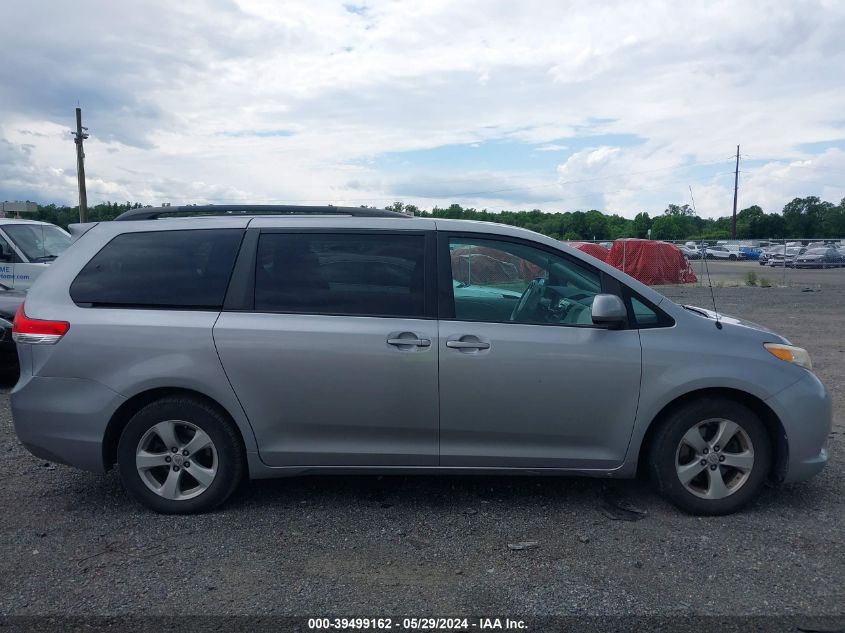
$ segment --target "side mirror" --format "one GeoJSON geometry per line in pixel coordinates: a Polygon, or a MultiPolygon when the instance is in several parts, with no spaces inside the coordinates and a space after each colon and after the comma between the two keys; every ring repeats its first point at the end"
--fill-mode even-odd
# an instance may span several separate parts
{"type": "Polygon", "coordinates": [[[618,296],[609,294],[599,294],[594,297],[592,305],[592,320],[594,324],[605,326],[610,328],[623,326],[626,322],[627,318],[627,311],[623,302],[618,296]]]}

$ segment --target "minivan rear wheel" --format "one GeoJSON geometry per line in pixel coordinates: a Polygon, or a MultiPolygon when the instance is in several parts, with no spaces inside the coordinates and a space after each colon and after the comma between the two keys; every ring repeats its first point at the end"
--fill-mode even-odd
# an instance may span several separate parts
{"type": "Polygon", "coordinates": [[[699,515],[724,515],[737,511],[745,505],[760,491],[770,470],[772,459],[771,442],[765,426],[758,416],[745,405],[725,397],[710,397],[697,400],[682,406],[669,415],[654,436],[649,457],[649,467],[653,481],[662,495],[682,510],[699,515]]]}
{"type": "Polygon", "coordinates": [[[207,511],[222,503],[233,493],[244,476],[245,464],[239,435],[232,422],[219,411],[198,399],[179,396],[161,398],[145,406],[132,417],[122,433],[118,445],[118,465],[122,481],[126,489],[143,504],[160,513],[195,513],[207,511]]]}

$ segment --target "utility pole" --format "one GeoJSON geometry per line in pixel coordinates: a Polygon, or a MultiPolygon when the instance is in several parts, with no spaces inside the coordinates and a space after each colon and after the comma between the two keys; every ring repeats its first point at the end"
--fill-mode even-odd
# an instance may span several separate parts
{"type": "Polygon", "coordinates": [[[732,225],[731,234],[732,239],[736,239],[736,228],[737,208],[738,186],[739,161],[740,159],[740,145],[737,146],[736,160],[735,185],[733,203],[732,225]]]}
{"type": "Polygon", "coordinates": [[[84,164],[85,153],[84,155],[83,141],[88,138],[87,127],[82,127],[81,114],[81,108],[77,107],[75,111],[76,115],[76,132],[72,132],[76,146],[79,196],[79,213],[80,223],[88,222],[87,197],[84,164]]]}

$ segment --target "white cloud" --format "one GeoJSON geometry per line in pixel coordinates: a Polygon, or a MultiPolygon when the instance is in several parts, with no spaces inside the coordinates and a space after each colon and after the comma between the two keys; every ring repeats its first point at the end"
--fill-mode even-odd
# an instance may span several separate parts
{"type": "Polygon", "coordinates": [[[378,1],[350,4],[325,0],[192,0],[188,2],[117,3],[101,1],[80,2],[74,12],[60,2],[20,3],[0,24],[5,59],[0,71],[0,139],[6,139],[18,159],[0,163],[0,197],[27,194],[42,201],[72,202],[76,199],[73,147],[68,130],[79,98],[92,134],[87,146],[90,200],[125,199],[147,202],[304,201],[387,203],[396,196],[428,207],[434,200],[413,197],[413,191],[436,191],[421,179],[443,180],[444,174],[408,166],[408,174],[382,174],[370,159],[379,154],[478,143],[479,168],[445,175],[472,183],[478,173],[496,173],[504,183],[451,191],[477,194],[458,200],[476,206],[524,208],[547,205],[559,210],[587,205],[632,214],[640,210],[659,211],[670,202],[686,201],[692,183],[700,214],[723,214],[731,180],[676,167],[728,158],[737,142],[758,159],[742,177],[741,200],[775,210],[792,197],[816,191],[835,200],[845,195],[841,172],[822,170],[842,166],[840,151],[809,151],[806,144],[845,139],[845,93],[839,85],[845,73],[845,4],[833,1],[680,3],[665,1],[591,3],[575,6],[553,0],[378,1]],[[483,167],[487,140],[508,139],[535,145],[538,152],[574,152],[561,161],[557,177],[539,172],[521,180],[499,167],[483,167]],[[632,147],[583,139],[597,134],[635,136],[643,142],[632,147]]]}

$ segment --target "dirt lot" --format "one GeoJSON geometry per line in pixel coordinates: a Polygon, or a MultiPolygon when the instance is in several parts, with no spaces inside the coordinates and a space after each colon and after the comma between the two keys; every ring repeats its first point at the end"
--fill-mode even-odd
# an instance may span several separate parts
{"type": "MultiPolygon", "coordinates": [[[[114,472],[103,478],[33,458],[16,442],[8,407],[8,386],[0,399],[0,614],[250,614],[345,615],[554,614],[845,614],[845,500],[840,489],[845,473],[845,274],[845,270],[802,274],[832,273],[815,293],[793,288],[717,288],[719,310],[764,323],[811,351],[818,374],[834,394],[835,414],[830,467],[812,481],[769,490],[745,512],[730,517],[706,519],[683,515],[654,495],[646,483],[553,478],[314,477],[253,483],[221,511],[198,517],[164,517],[147,512],[126,497],[114,472]],[[627,514],[615,509],[621,499],[646,513],[643,519],[627,514]],[[538,541],[535,549],[511,551],[509,542],[538,541]]],[[[709,289],[691,287],[664,289],[677,300],[709,305],[709,289]]]]}

